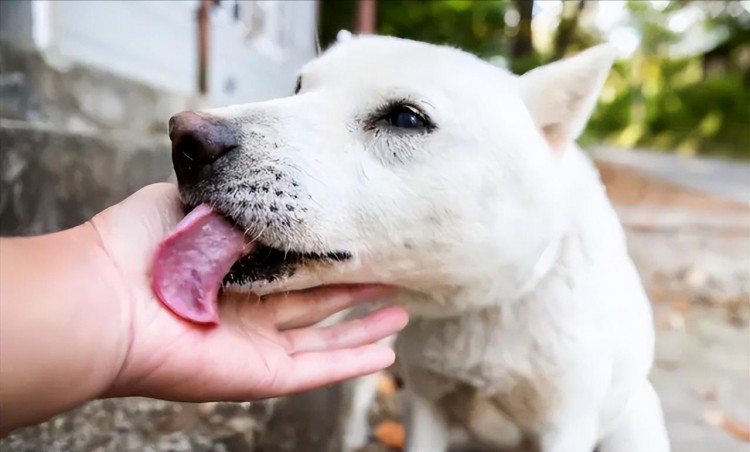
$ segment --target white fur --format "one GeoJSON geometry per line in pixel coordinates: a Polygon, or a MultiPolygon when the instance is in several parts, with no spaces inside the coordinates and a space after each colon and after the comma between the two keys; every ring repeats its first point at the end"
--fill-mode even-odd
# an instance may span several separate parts
{"type": "MultiPolygon", "coordinates": [[[[293,225],[286,229],[276,225],[265,208],[244,209],[237,206],[249,196],[240,190],[212,197],[266,244],[300,251],[349,251],[354,258],[339,263],[304,266],[288,277],[269,283],[259,282],[239,289],[266,293],[333,283],[382,282],[402,288],[387,302],[405,304],[414,316],[395,346],[412,403],[407,452],[442,452],[449,446],[449,425],[463,427],[478,439],[496,444],[516,441],[521,434],[547,452],[591,452],[597,445],[604,452],[665,452],[669,450],[659,402],[647,379],[653,357],[654,334],[649,303],[627,251],[623,232],[593,166],[574,142],[584,127],[613,59],[613,50],[603,45],[517,77],[456,49],[385,37],[341,36],[341,41],[302,69],[302,89],[297,96],[255,104],[212,110],[212,114],[230,120],[242,130],[244,156],[230,177],[247,178],[251,168],[276,167],[293,178],[302,196],[296,197],[293,225]],[[424,110],[438,126],[430,133],[406,134],[364,127],[365,119],[385,101],[403,98],[424,110]]],[[[354,404],[361,415],[351,417],[346,443],[349,451],[364,440],[363,398],[374,395],[371,389],[360,390],[354,404]]],[[[209,195],[182,192],[188,199],[209,195]]],[[[261,202],[278,202],[269,194],[261,202]]]]}

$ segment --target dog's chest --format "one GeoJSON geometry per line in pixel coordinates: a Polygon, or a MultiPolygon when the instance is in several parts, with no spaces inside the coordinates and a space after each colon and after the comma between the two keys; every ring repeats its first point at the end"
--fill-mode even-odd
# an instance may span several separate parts
{"type": "Polygon", "coordinates": [[[557,386],[553,383],[562,370],[563,365],[559,348],[561,332],[556,321],[544,321],[544,316],[526,307],[505,309],[493,308],[465,314],[460,317],[445,319],[414,319],[398,339],[397,348],[400,364],[407,373],[418,374],[420,388],[411,388],[418,392],[422,390],[434,392],[425,396],[432,399],[442,398],[459,386],[467,385],[476,389],[476,397],[490,401],[503,411],[515,417],[514,412],[527,413],[534,417],[543,417],[555,402],[557,386]]]}

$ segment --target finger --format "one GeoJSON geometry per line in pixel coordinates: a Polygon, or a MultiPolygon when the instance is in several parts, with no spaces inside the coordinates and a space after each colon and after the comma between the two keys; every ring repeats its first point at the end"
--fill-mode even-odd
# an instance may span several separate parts
{"type": "Polygon", "coordinates": [[[401,307],[389,307],[370,314],[362,318],[325,328],[308,328],[292,330],[282,333],[288,341],[290,348],[290,354],[331,350],[356,347],[372,343],[389,336],[403,329],[408,321],[408,315],[405,309],[401,307]]]}
{"type": "Polygon", "coordinates": [[[395,357],[393,350],[383,344],[369,344],[361,347],[323,352],[317,352],[303,353],[295,356],[287,379],[284,379],[282,387],[277,388],[278,393],[287,394],[304,391],[331,384],[348,379],[370,374],[384,369],[393,364],[395,357]]]}
{"type": "Polygon", "coordinates": [[[271,295],[263,299],[264,303],[272,310],[272,314],[278,329],[283,330],[306,327],[315,324],[340,311],[378,295],[388,293],[391,289],[386,286],[374,285],[341,285],[337,286],[326,286],[302,291],[271,295]]]}

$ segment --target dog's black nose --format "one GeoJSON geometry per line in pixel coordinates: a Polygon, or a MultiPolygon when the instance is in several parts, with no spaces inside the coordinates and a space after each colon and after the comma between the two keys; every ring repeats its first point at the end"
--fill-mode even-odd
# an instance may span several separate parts
{"type": "Polygon", "coordinates": [[[200,115],[194,112],[187,111],[174,115],[169,122],[169,136],[172,143],[172,156],[173,164],[178,176],[196,172],[238,147],[237,138],[231,127],[217,118],[205,115],[200,115]]]}

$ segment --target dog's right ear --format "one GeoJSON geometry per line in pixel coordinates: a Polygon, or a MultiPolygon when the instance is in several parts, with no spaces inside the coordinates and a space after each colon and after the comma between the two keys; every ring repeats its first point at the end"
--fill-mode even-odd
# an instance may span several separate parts
{"type": "Polygon", "coordinates": [[[519,78],[522,98],[534,121],[552,148],[557,150],[562,149],[577,138],[583,130],[593,110],[604,83],[615,58],[615,50],[610,44],[601,44],[586,50],[574,56],[539,67],[528,72],[519,78]]]}
{"type": "Polygon", "coordinates": [[[352,38],[352,33],[349,31],[345,29],[341,29],[337,34],[336,39],[337,42],[344,42],[352,38]]]}

